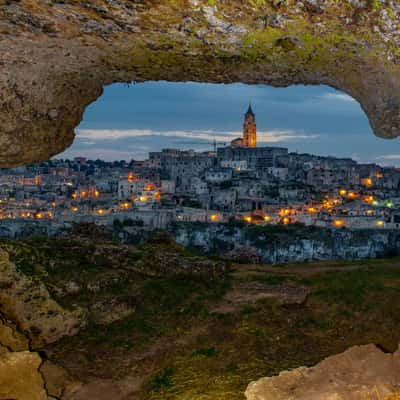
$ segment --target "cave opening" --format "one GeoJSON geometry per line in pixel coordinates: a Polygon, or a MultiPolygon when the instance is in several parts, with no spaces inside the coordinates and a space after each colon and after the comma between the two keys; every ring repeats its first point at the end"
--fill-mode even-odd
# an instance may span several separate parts
{"type": "Polygon", "coordinates": [[[199,151],[212,150],[214,141],[220,146],[227,145],[236,137],[241,135],[243,116],[250,102],[256,114],[258,146],[285,146],[292,152],[311,153],[316,155],[352,158],[360,162],[378,162],[384,165],[396,165],[400,158],[393,150],[393,141],[378,139],[373,133],[367,117],[358,102],[345,93],[324,85],[316,86],[293,85],[286,88],[275,88],[267,85],[186,83],[158,82],[153,81],[137,84],[114,84],[105,87],[103,95],[86,108],[82,121],[76,129],[75,141],[70,148],[55,158],[82,156],[93,159],[118,160],[144,160],[150,151],[159,151],[163,148],[193,149],[199,151]]]}

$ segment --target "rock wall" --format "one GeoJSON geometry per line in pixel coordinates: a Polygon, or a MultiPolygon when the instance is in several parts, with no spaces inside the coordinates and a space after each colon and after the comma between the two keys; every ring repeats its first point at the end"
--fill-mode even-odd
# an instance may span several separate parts
{"type": "Polygon", "coordinates": [[[88,0],[83,1],[39,0],[0,0],[0,167],[13,166],[45,160],[69,146],[74,138],[74,129],[81,120],[85,107],[101,95],[103,86],[113,83],[149,80],[264,83],[279,86],[295,84],[326,84],[344,91],[359,101],[366,113],[376,134],[387,139],[400,136],[400,31],[398,27],[400,5],[395,0],[318,0],[290,1],[262,0],[258,1],[158,0],[130,1],[88,0]]]}
{"type": "Polygon", "coordinates": [[[263,228],[253,227],[233,228],[223,224],[198,227],[190,224],[182,224],[175,230],[175,237],[178,243],[190,248],[194,248],[207,253],[216,254],[237,261],[275,263],[298,262],[316,260],[347,260],[382,257],[397,254],[400,250],[400,233],[381,231],[361,231],[297,228],[293,229],[282,227],[269,227],[263,228]]]}

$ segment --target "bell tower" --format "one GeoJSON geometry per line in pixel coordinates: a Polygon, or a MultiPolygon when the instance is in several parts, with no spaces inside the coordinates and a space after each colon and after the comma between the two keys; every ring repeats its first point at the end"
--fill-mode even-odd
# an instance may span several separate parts
{"type": "Polygon", "coordinates": [[[244,123],[243,128],[243,146],[245,147],[249,147],[253,148],[256,147],[257,143],[257,139],[256,124],[255,115],[252,109],[251,104],[249,104],[249,107],[245,115],[244,123]]]}

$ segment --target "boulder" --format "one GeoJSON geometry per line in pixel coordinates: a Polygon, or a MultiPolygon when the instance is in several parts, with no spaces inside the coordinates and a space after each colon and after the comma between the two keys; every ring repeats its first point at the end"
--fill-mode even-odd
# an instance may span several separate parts
{"type": "Polygon", "coordinates": [[[285,371],[274,377],[264,378],[249,384],[245,393],[247,400],[355,400],[382,399],[398,391],[400,387],[400,351],[393,354],[386,354],[373,345],[367,345],[353,347],[341,354],[329,357],[312,368],[301,367],[291,371],[285,371]]]}
{"type": "Polygon", "coordinates": [[[9,352],[0,356],[0,399],[33,400],[48,400],[43,379],[39,369],[41,360],[38,354],[25,351],[21,352],[9,352]]]}

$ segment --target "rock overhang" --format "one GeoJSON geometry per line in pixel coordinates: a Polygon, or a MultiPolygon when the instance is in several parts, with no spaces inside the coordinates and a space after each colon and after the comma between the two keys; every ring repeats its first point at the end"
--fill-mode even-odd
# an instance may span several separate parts
{"type": "Polygon", "coordinates": [[[350,0],[338,2],[329,0],[307,0],[303,1],[279,0],[220,1],[212,0],[117,0],[68,1],[64,0],[26,0],[14,1],[2,0],[0,6],[0,167],[14,166],[45,160],[67,148],[74,140],[74,129],[81,121],[85,107],[100,96],[104,85],[119,82],[155,80],[225,83],[236,82],[269,84],[275,86],[288,86],[294,84],[325,84],[346,92],[361,104],[376,135],[383,138],[396,138],[400,135],[400,5],[394,1],[350,0]]]}

